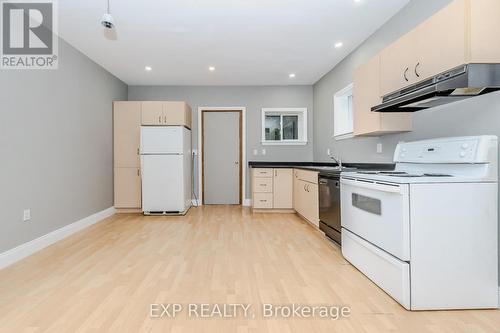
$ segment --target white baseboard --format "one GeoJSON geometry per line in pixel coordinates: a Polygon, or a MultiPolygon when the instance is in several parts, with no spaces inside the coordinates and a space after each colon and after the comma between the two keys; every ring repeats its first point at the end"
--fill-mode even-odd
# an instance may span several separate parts
{"type": "Polygon", "coordinates": [[[111,207],[68,225],[28,242],[20,245],[14,248],[0,254],[0,269],[8,266],[32,254],[69,236],[94,224],[116,213],[114,207],[111,207]]]}

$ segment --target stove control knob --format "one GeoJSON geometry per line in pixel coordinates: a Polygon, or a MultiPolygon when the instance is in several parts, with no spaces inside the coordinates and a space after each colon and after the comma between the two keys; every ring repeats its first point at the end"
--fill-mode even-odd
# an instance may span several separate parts
{"type": "Polygon", "coordinates": [[[461,152],[460,155],[460,157],[464,158],[465,156],[466,158],[467,153],[465,152],[461,152]]]}
{"type": "Polygon", "coordinates": [[[469,144],[465,143],[462,145],[462,149],[465,150],[469,148],[469,144]]]}

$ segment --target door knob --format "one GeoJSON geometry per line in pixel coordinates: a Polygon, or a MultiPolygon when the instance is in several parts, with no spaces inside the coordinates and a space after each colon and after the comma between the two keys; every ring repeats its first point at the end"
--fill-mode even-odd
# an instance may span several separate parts
{"type": "Polygon", "coordinates": [[[237,165],[240,163],[237,161],[234,163],[237,165]]]}

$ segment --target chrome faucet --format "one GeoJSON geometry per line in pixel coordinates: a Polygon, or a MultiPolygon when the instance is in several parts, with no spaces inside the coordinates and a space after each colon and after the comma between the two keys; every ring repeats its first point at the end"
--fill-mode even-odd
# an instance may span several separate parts
{"type": "Polygon", "coordinates": [[[340,169],[342,169],[342,158],[341,160],[340,156],[336,156],[332,154],[330,154],[329,157],[337,163],[340,169]]]}

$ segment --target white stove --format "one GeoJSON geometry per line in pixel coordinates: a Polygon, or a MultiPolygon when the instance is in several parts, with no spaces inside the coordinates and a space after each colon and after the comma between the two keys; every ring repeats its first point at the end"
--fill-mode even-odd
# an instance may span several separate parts
{"type": "Polygon", "coordinates": [[[349,261],[407,309],[414,310],[486,308],[498,308],[498,221],[497,214],[498,170],[498,149],[497,138],[493,136],[479,136],[437,139],[398,144],[394,157],[395,171],[363,171],[343,173],[341,178],[342,252],[349,261]]]}

